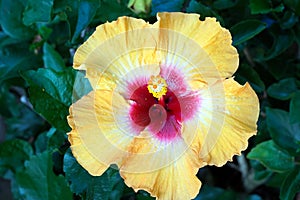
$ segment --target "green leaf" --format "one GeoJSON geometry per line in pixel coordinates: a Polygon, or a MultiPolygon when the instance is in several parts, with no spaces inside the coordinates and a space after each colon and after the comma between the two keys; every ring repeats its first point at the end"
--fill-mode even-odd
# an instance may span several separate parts
{"type": "Polygon", "coordinates": [[[48,200],[62,200],[60,199],[68,200],[72,200],[72,194],[70,190],[65,181],[64,177],[55,175],[52,169],[52,158],[49,152],[45,152],[36,156],[32,156],[30,160],[25,162],[25,170],[21,171],[16,174],[16,179],[19,186],[21,192],[25,197],[26,200],[41,200],[39,199],[48,200]]]}
{"type": "Polygon", "coordinates": [[[290,123],[292,124],[296,123],[300,123],[300,91],[297,91],[293,96],[290,103],[290,111],[289,115],[290,119],[290,123]]]}
{"type": "Polygon", "coordinates": [[[199,13],[200,15],[200,17],[203,21],[205,18],[206,17],[216,17],[221,24],[224,24],[224,21],[221,16],[220,16],[211,8],[207,6],[206,6],[200,2],[199,2],[195,0],[191,0],[186,10],[189,13],[199,13]]]}
{"type": "Polygon", "coordinates": [[[234,7],[238,2],[238,0],[217,0],[213,2],[213,6],[214,8],[219,10],[228,9],[234,7]]]}
{"type": "Polygon", "coordinates": [[[33,110],[29,108],[24,104],[18,103],[14,105],[7,105],[10,106],[15,106],[15,107],[17,111],[12,117],[8,118],[5,119],[6,129],[6,137],[7,139],[18,138],[16,137],[27,139],[34,137],[44,126],[45,124],[41,117],[36,114],[33,110]]]}
{"type": "Polygon", "coordinates": [[[9,169],[10,170],[14,172],[18,171],[19,169],[23,167],[23,164],[25,160],[29,159],[29,157],[33,154],[33,150],[31,146],[28,142],[18,139],[14,139],[12,140],[8,140],[4,142],[0,143],[0,176],[2,176],[5,171],[9,169]]]}
{"type": "Polygon", "coordinates": [[[38,86],[40,88],[44,89],[45,92],[49,93],[49,95],[57,100],[67,106],[70,106],[72,102],[72,95],[74,80],[75,74],[76,76],[76,71],[71,68],[66,68],[66,70],[62,72],[56,72],[50,69],[45,69],[41,68],[36,71],[30,70],[23,73],[23,76],[28,83],[29,83],[29,86],[34,85],[38,86]]]}
{"type": "Polygon", "coordinates": [[[282,34],[278,34],[278,32],[272,33],[273,39],[273,43],[271,49],[267,52],[266,53],[263,59],[264,60],[268,60],[272,59],[286,51],[293,43],[295,39],[295,36],[293,32],[291,31],[289,31],[282,34]]]}
{"type": "Polygon", "coordinates": [[[0,46],[0,85],[1,85],[3,81],[9,79],[13,78],[18,77],[20,76],[19,72],[21,71],[25,71],[30,69],[34,69],[38,66],[42,65],[42,61],[41,57],[38,56],[29,51],[29,46],[26,42],[22,42],[18,41],[17,43],[0,46]]]}
{"type": "Polygon", "coordinates": [[[299,22],[299,17],[295,15],[296,14],[290,11],[286,11],[288,12],[285,12],[283,17],[280,21],[280,27],[283,29],[289,29],[291,28],[299,22]]]}
{"type": "Polygon", "coordinates": [[[66,131],[70,131],[66,118],[68,114],[68,109],[72,102],[72,96],[75,72],[72,68],[68,68],[62,72],[56,72],[50,69],[40,69],[36,71],[31,70],[23,73],[22,75],[29,85],[29,92],[30,100],[36,112],[43,116],[52,125],[59,130],[66,131]]]}
{"type": "Polygon", "coordinates": [[[12,103],[16,103],[16,100],[14,95],[9,92],[9,87],[8,85],[4,83],[5,84],[1,84],[0,89],[0,104],[3,105],[7,105],[9,106],[1,106],[0,109],[0,115],[3,117],[7,118],[11,117],[14,110],[15,110],[15,106],[12,106],[8,104],[12,103]]]}
{"type": "MultiPolygon", "coordinates": [[[[60,1],[54,1],[53,9],[53,13],[57,15],[55,19],[54,19],[56,23],[55,24],[51,24],[51,28],[53,29],[52,40],[63,40],[61,39],[56,39],[56,37],[60,37],[66,39],[70,39],[71,35],[71,33],[74,33],[77,22],[79,6],[80,1],[76,0],[77,1],[71,0],[62,0],[60,1]],[[59,35],[62,34],[62,36],[59,35]]],[[[51,43],[55,43],[57,42],[53,42],[51,43]]],[[[62,42],[63,43],[66,41],[62,42]]]]}
{"type": "Polygon", "coordinates": [[[52,154],[53,168],[52,166],[53,171],[57,174],[63,174],[63,160],[64,154],[67,149],[68,148],[63,147],[58,149],[54,150],[52,154]]]}
{"type": "Polygon", "coordinates": [[[231,190],[225,190],[221,188],[209,186],[207,185],[203,185],[199,193],[195,199],[193,200],[214,200],[231,199],[237,199],[237,193],[231,190]]]}
{"type": "Polygon", "coordinates": [[[247,200],[263,200],[261,196],[260,198],[260,196],[256,194],[251,194],[253,195],[249,195],[246,199],[247,200]]]}
{"type": "Polygon", "coordinates": [[[46,26],[41,26],[38,28],[38,32],[44,41],[47,41],[51,34],[53,30],[50,28],[46,26]]]}
{"type": "Polygon", "coordinates": [[[72,42],[74,42],[81,33],[90,23],[94,17],[97,11],[97,10],[100,6],[100,1],[98,0],[83,0],[79,2],[78,18],[76,28],[74,34],[72,38],[72,42]]]}
{"type": "Polygon", "coordinates": [[[181,10],[183,7],[184,0],[175,0],[171,1],[167,0],[152,0],[152,11],[151,15],[156,15],[157,12],[176,12],[181,11],[181,10]]]}
{"type": "Polygon", "coordinates": [[[95,17],[93,18],[99,20],[99,21],[94,22],[96,23],[103,22],[116,20],[118,17],[123,16],[129,16],[133,14],[133,13],[127,6],[128,1],[124,0],[102,0],[99,9],[98,9],[95,17]]]}
{"type": "Polygon", "coordinates": [[[4,46],[15,44],[20,42],[20,40],[18,39],[12,38],[4,32],[2,31],[0,31],[0,45],[1,47],[4,46]]]}
{"type": "Polygon", "coordinates": [[[300,1],[298,0],[284,0],[283,2],[298,15],[300,15],[300,1]]]}
{"type": "MultiPolygon", "coordinates": [[[[3,105],[8,105],[5,107],[0,107],[0,115],[6,119],[13,118],[22,118],[22,114],[23,112],[21,107],[23,107],[24,103],[23,105],[15,94],[11,91],[10,90],[11,85],[5,81],[4,83],[0,85],[0,104],[3,105]]],[[[25,114],[31,109],[26,109],[25,114]]],[[[23,89],[17,88],[21,90],[23,89]]]]}
{"type": "Polygon", "coordinates": [[[270,0],[250,0],[250,4],[251,14],[265,14],[271,11],[272,10],[271,8],[271,4],[270,0]]]}
{"type": "Polygon", "coordinates": [[[290,124],[288,112],[279,109],[275,109],[267,108],[266,111],[267,123],[268,129],[272,138],[276,144],[285,149],[292,155],[298,155],[300,152],[300,124],[290,124]]]}
{"type": "Polygon", "coordinates": [[[267,181],[266,184],[267,186],[276,188],[280,188],[280,187],[282,184],[285,178],[286,178],[290,171],[286,171],[288,172],[280,173],[273,173],[267,181]]]}
{"type": "Polygon", "coordinates": [[[258,20],[250,19],[252,20],[247,20],[239,22],[239,23],[234,25],[230,30],[233,36],[233,45],[238,45],[254,37],[260,33],[265,29],[267,25],[264,23],[258,20]]]}
{"type": "MultiPolygon", "coordinates": [[[[297,42],[297,44],[300,44],[300,26],[296,26],[294,27],[295,37],[295,42],[297,42]]],[[[300,68],[298,65],[297,69],[298,68],[297,74],[298,78],[300,75],[300,68]]]]}
{"type": "Polygon", "coordinates": [[[10,178],[9,179],[11,182],[11,190],[13,197],[13,199],[18,200],[24,200],[25,198],[25,196],[21,194],[21,192],[19,188],[19,186],[16,180],[15,181],[15,177],[10,178]]]}
{"type": "Polygon", "coordinates": [[[238,68],[237,73],[236,80],[243,84],[247,82],[251,83],[250,84],[256,92],[260,93],[264,91],[265,89],[265,85],[263,81],[261,79],[259,75],[255,70],[254,68],[246,64],[243,64],[238,68]]]}
{"type": "Polygon", "coordinates": [[[87,95],[91,90],[92,92],[92,88],[89,81],[85,76],[85,75],[86,74],[81,71],[77,71],[76,76],[74,82],[74,86],[73,93],[72,97],[73,97],[72,101],[75,102],[85,95],[87,95]]]}
{"type": "Polygon", "coordinates": [[[66,134],[64,132],[60,132],[55,129],[56,128],[52,128],[46,132],[41,133],[37,138],[35,142],[35,149],[36,153],[41,153],[47,150],[50,151],[57,149],[64,143],[66,138],[66,134]]]}
{"type": "Polygon", "coordinates": [[[268,95],[276,99],[282,100],[286,100],[290,99],[297,90],[296,79],[292,78],[287,78],[282,80],[277,83],[272,84],[267,90],[268,95]]]}
{"type": "Polygon", "coordinates": [[[48,142],[47,132],[42,132],[44,133],[39,134],[35,141],[34,145],[35,149],[35,152],[38,153],[36,154],[41,153],[47,150],[48,142]]]}
{"type": "Polygon", "coordinates": [[[48,141],[48,145],[47,149],[50,150],[58,149],[60,147],[65,143],[67,138],[67,134],[64,132],[58,131],[54,128],[51,128],[47,133],[47,137],[49,138],[48,141]]]}
{"type": "Polygon", "coordinates": [[[66,178],[70,183],[70,188],[72,192],[76,194],[80,194],[82,193],[88,188],[89,182],[92,178],[92,176],[78,164],[76,160],[71,153],[71,151],[67,151],[65,155],[64,156],[64,164],[63,169],[65,173],[66,178]]]}
{"type": "Polygon", "coordinates": [[[251,150],[247,156],[247,158],[257,160],[262,163],[265,167],[273,171],[278,172],[284,172],[290,170],[294,167],[294,157],[293,157],[284,151],[279,148],[272,140],[268,140],[270,141],[266,141],[259,144],[251,150]]]}
{"type": "Polygon", "coordinates": [[[54,98],[42,89],[34,85],[30,87],[29,92],[30,98],[34,108],[36,112],[40,114],[42,116],[51,124],[58,129],[64,131],[69,131],[70,129],[67,123],[66,116],[67,118],[68,112],[68,106],[65,105],[59,101],[54,98]]]}
{"type": "Polygon", "coordinates": [[[0,107],[0,115],[5,118],[3,119],[5,126],[5,137],[7,140],[16,138],[20,138],[28,140],[38,133],[43,127],[45,123],[30,107],[29,101],[25,96],[21,97],[21,98],[15,95],[15,91],[25,94],[25,92],[22,88],[14,86],[14,89],[9,90],[10,86],[8,83],[4,82],[0,87],[0,104],[5,106],[0,107]]]}
{"type": "Polygon", "coordinates": [[[155,198],[150,196],[150,194],[142,190],[140,190],[136,196],[136,199],[139,200],[154,200],[155,198]]]}
{"type": "Polygon", "coordinates": [[[84,191],[87,192],[86,199],[94,200],[95,199],[120,199],[123,191],[124,184],[120,176],[116,170],[109,168],[105,173],[98,177],[92,176],[84,169],[78,164],[76,160],[72,155],[70,151],[67,151],[64,157],[64,171],[66,175],[67,180],[71,181],[70,187],[72,192],[79,194],[83,193],[84,191]]]}
{"type": "Polygon", "coordinates": [[[271,10],[274,12],[283,12],[285,8],[283,4],[282,3],[280,4],[276,7],[271,10]]]}
{"type": "Polygon", "coordinates": [[[273,173],[272,171],[268,169],[257,160],[250,160],[250,164],[251,166],[254,170],[254,176],[255,180],[260,180],[260,181],[269,179],[269,178],[273,173]]]}
{"type": "Polygon", "coordinates": [[[51,18],[51,11],[53,4],[53,0],[38,0],[40,1],[32,0],[28,0],[27,3],[25,10],[23,14],[23,21],[26,26],[28,26],[34,23],[39,22],[49,22],[51,18]]]}
{"type": "Polygon", "coordinates": [[[120,188],[120,184],[116,184],[122,180],[117,171],[108,169],[106,172],[99,177],[94,177],[90,180],[88,185],[86,199],[89,200],[101,199],[103,200],[116,199],[120,199],[123,191],[123,185],[122,183],[120,188]],[[115,186],[119,186],[116,189],[115,186]]]}
{"type": "Polygon", "coordinates": [[[250,4],[251,14],[266,14],[270,12],[282,12],[284,8],[285,7],[281,4],[275,8],[272,8],[272,4],[271,0],[250,0],[250,4]]]}
{"type": "MultiPolygon", "coordinates": [[[[280,80],[286,78],[290,78],[296,75],[295,72],[297,73],[298,70],[297,69],[298,66],[291,60],[287,60],[280,56],[278,56],[268,61],[267,62],[267,69],[270,74],[277,80],[280,80]]],[[[300,70],[299,71],[300,73],[300,70]]]]}
{"type": "MultiPolygon", "coordinates": [[[[57,22],[49,24],[49,28],[51,28],[52,32],[49,37],[48,39],[49,43],[54,44],[60,45],[64,46],[66,42],[70,40],[71,34],[71,29],[69,21],[60,21],[58,22],[57,22]]],[[[76,2],[78,1],[73,1],[76,2]]]]}
{"type": "Polygon", "coordinates": [[[280,190],[280,199],[283,200],[293,200],[295,196],[300,190],[300,166],[298,166],[292,171],[290,173],[286,178],[282,184],[280,190]]]}
{"type": "Polygon", "coordinates": [[[65,65],[63,60],[61,56],[60,56],[58,52],[56,52],[54,48],[50,45],[48,43],[44,43],[43,48],[43,57],[44,65],[45,67],[53,70],[59,72],[59,71],[63,71],[65,69],[65,65]]]}
{"type": "Polygon", "coordinates": [[[31,28],[27,27],[23,24],[21,16],[22,16],[25,7],[26,1],[20,0],[1,0],[0,3],[0,21],[1,27],[4,31],[8,35],[13,38],[25,40],[32,38],[34,34],[34,32],[31,28]]]}

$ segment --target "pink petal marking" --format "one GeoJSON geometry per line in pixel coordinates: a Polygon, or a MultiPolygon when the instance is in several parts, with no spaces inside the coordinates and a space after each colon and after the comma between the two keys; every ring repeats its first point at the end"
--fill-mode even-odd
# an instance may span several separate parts
{"type": "Polygon", "coordinates": [[[160,98],[156,98],[147,90],[147,84],[144,84],[138,87],[133,91],[132,90],[130,99],[132,102],[129,114],[133,124],[133,126],[140,127],[140,131],[148,127],[153,134],[153,136],[163,141],[168,141],[180,136],[181,132],[182,122],[191,119],[197,112],[200,107],[201,100],[197,92],[188,90],[187,84],[179,70],[171,67],[166,67],[161,69],[161,75],[166,81],[168,85],[167,93],[160,98]]]}

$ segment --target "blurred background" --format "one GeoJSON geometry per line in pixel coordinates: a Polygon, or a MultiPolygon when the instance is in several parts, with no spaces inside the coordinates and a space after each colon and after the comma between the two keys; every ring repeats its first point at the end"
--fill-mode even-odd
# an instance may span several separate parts
{"type": "Polygon", "coordinates": [[[200,169],[197,175],[203,183],[200,193],[196,198],[209,200],[222,199],[272,200],[276,199],[291,200],[300,198],[297,194],[300,190],[300,52],[299,48],[300,36],[299,16],[300,12],[300,0],[294,0],[162,0],[10,0],[0,0],[0,200],[26,200],[113,199],[148,200],[153,199],[148,193],[141,191],[137,193],[126,186],[116,170],[110,169],[100,177],[92,177],[76,162],[69,149],[66,134],[70,129],[66,120],[68,109],[72,102],[73,85],[76,77],[84,77],[72,68],[72,59],[76,48],[88,38],[98,25],[125,15],[144,19],[152,23],[156,21],[156,12],[175,11],[200,14],[202,20],[206,17],[215,17],[223,27],[229,29],[233,37],[233,44],[238,50],[240,58],[239,70],[233,75],[239,83],[249,82],[259,97],[261,110],[258,125],[258,134],[250,139],[248,148],[243,154],[221,168],[207,167],[200,169]]]}

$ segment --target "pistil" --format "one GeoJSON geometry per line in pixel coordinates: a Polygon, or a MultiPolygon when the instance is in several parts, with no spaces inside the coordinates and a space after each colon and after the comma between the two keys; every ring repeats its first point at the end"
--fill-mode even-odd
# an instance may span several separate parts
{"type": "Polygon", "coordinates": [[[151,93],[155,98],[159,99],[164,95],[167,93],[167,84],[165,80],[159,75],[155,76],[151,76],[147,86],[149,93],[151,93]]]}

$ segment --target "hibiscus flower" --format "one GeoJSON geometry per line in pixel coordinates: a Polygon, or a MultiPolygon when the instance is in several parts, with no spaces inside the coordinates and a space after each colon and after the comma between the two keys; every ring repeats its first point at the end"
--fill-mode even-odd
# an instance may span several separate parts
{"type": "Polygon", "coordinates": [[[199,15],[195,14],[173,13],[157,13],[157,23],[150,24],[141,19],[122,17],[113,22],[100,25],[85,43],[79,47],[74,56],[74,69],[84,70],[93,89],[90,93],[80,99],[71,106],[68,121],[72,129],[68,136],[73,154],[79,163],[92,175],[99,176],[103,174],[108,167],[114,164],[119,168],[120,174],[126,184],[136,190],[145,190],[158,199],[191,199],[197,195],[202,184],[196,176],[199,168],[208,165],[222,166],[235,155],[239,155],[248,147],[248,139],[256,133],[259,108],[258,98],[248,83],[241,85],[235,81],[232,77],[238,66],[238,55],[236,49],[231,45],[232,41],[229,31],[221,27],[215,18],[207,18],[203,21],[199,20],[199,15]]]}

